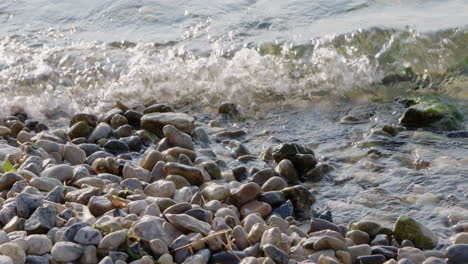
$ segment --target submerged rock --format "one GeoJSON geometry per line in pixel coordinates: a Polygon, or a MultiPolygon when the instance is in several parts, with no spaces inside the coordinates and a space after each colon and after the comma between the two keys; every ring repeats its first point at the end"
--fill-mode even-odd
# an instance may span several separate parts
{"type": "Polygon", "coordinates": [[[430,127],[446,131],[450,131],[462,129],[461,119],[463,119],[462,115],[458,112],[454,106],[444,102],[441,100],[425,100],[421,99],[419,103],[408,108],[400,119],[400,124],[409,128],[413,128],[430,127]]]}

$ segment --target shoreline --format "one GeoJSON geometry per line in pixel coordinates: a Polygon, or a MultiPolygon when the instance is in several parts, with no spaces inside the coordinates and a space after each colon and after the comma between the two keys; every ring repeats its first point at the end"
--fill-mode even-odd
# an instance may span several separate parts
{"type": "MultiPolygon", "coordinates": [[[[4,173],[0,178],[3,200],[0,215],[5,240],[0,246],[0,253],[8,256],[15,263],[24,263],[26,259],[46,262],[115,263],[124,258],[125,263],[183,263],[238,263],[242,259],[242,263],[356,263],[398,263],[390,259],[406,258],[418,264],[431,257],[455,261],[465,253],[468,241],[468,223],[461,221],[453,230],[459,233],[452,239],[457,245],[438,244],[437,236],[420,222],[399,215],[394,227],[387,228],[373,221],[359,221],[345,226],[334,224],[332,212],[323,207],[319,213],[312,211],[312,204],[319,203],[321,188],[311,190],[303,181],[325,182],[332,174],[336,183],[352,180],[345,177],[338,179],[352,156],[340,155],[317,156],[316,147],[322,152],[339,153],[342,146],[327,143],[333,136],[332,132],[317,146],[295,143],[303,131],[282,134],[274,129],[271,123],[257,126],[256,122],[230,127],[241,116],[235,104],[225,103],[220,106],[217,117],[207,123],[201,118],[174,111],[169,105],[153,104],[140,112],[118,103],[116,108],[100,115],[76,114],[71,118],[69,128],[49,131],[46,125],[29,119],[23,114],[5,118],[0,133],[5,140],[0,145],[1,158],[13,166],[3,166],[4,173]],[[247,145],[257,146],[265,139],[270,147],[258,155],[259,150],[251,151],[247,145]],[[285,139],[274,138],[276,134],[283,135],[285,139]]],[[[365,151],[365,165],[379,173],[378,159],[385,157],[388,146],[399,145],[398,135],[414,133],[399,126],[386,125],[373,130],[352,143],[371,148],[365,151]],[[383,147],[372,150],[373,145],[383,147]]],[[[444,119],[443,128],[457,128],[458,122],[445,112],[442,117],[432,121],[427,116],[415,121],[408,116],[406,125],[423,125],[423,131],[434,129],[444,119]]],[[[373,116],[362,110],[347,113],[338,124],[351,127],[342,130],[353,135],[353,127],[367,126],[373,116]]],[[[431,165],[422,160],[410,165],[413,170],[431,165]]],[[[403,115],[409,115],[415,106],[398,108],[403,115]]],[[[463,128],[459,128],[461,136],[457,137],[458,130],[442,133],[463,139],[463,128]]],[[[310,126],[296,129],[311,130],[328,128],[310,126]]],[[[369,184],[369,180],[364,177],[361,184],[369,184]]],[[[434,136],[423,134],[425,141],[434,136]]],[[[426,263],[440,263],[433,259],[426,263]]],[[[292,118],[286,122],[298,122],[292,118]]]]}

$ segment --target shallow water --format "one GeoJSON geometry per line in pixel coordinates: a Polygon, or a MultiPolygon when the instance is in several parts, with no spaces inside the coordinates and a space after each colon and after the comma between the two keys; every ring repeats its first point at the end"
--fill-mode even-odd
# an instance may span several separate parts
{"type": "Polygon", "coordinates": [[[165,102],[185,110],[213,114],[220,102],[228,100],[238,103],[249,120],[229,125],[246,129],[249,133],[244,142],[255,154],[271,145],[291,141],[309,145],[335,169],[321,181],[311,185],[319,199],[315,207],[319,211],[330,209],[339,224],[367,217],[390,225],[399,215],[407,213],[434,229],[445,239],[450,235],[446,227],[462,219],[468,220],[467,180],[468,176],[467,138],[449,139],[446,134],[421,131],[400,133],[394,138],[373,137],[371,130],[386,124],[397,124],[403,108],[392,101],[396,96],[428,94],[445,97],[458,105],[466,119],[468,106],[468,32],[466,21],[468,2],[461,0],[437,1],[341,1],[304,0],[278,1],[231,0],[227,1],[171,1],[87,0],[79,1],[18,0],[0,2],[0,112],[25,111],[32,117],[61,125],[61,119],[77,112],[100,113],[119,99],[131,106],[140,106],[152,101],[165,102]],[[367,116],[361,124],[342,124],[339,120],[350,111],[367,116]],[[426,168],[416,169],[414,161],[419,159],[431,164],[426,168]],[[381,81],[394,73],[403,77],[393,82],[381,81]],[[378,158],[367,155],[371,149],[380,153],[378,158]]]}

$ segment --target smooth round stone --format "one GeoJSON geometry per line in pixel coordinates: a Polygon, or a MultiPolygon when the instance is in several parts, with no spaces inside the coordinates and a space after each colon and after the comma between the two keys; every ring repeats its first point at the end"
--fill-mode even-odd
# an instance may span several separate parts
{"type": "Polygon", "coordinates": [[[17,215],[20,217],[25,218],[29,218],[34,211],[39,207],[43,205],[42,197],[38,195],[34,195],[26,193],[21,193],[16,196],[16,203],[17,215]]]}
{"type": "Polygon", "coordinates": [[[121,231],[116,231],[109,234],[103,237],[103,239],[99,242],[98,249],[104,250],[105,251],[109,251],[117,249],[119,246],[125,242],[127,235],[128,230],[119,230],[121,231]]]}
{"type": "Polygon", "coordinates": [[[57,179],[62,182],[68,181],[72,179],[73,177],[73,169],[70,165],[64,164],[60,164],[62,165],[57,165],[44,170],[41,174],[41,177],[45,177],[57,179]]]}
{"type": "Polygon", "coordinates": [[[248,235],[243,227],[239,225],[240,226],[236,226],[232,231],[232,235],[235,240],[235,243],[237,247],[241,250],[243,250],[248,247],[250,246],[250,244],[248,240],[248,235]]]}
{"type": "Polygon", "coordinates": [[[114,209],[114,208],[111,201],[106,197],[102,196],[92,196],[87,205],[88,208],[91,213],[92,214],[97,217],[102,215],[111,210],[114,209]]]}
{"type": "Polygon", "coordinates": [[[155,197],[163,197],[172,198],[176,190],[176,187],[174,183],[175,182],[169,181],[160,180],[160,181],[153,182],[153,183],[147,186],[144,190],[145,194],[155,197]]]}
{"type": "Polygon", "coordinates": [[[252,181],[260,185],[262,185],[269,179],[277,175],[277,174],[274,170],[270,168],[266,168],[266,169],[261,170],[253,174],[252,181]]]}
{"type": "Polygon", "coordinates": [[[468,260],[468,244],[457,244],[449,247],[445,250],[445,254],[448,259],[450,264],[462,264],[466,263],[466,260],[468,260]]]}
{"type": "Polygon", "coordinates": [[[168,140],[171,145],[176,146],[177,146],[188,149],[193,149],[194,147],[191,136],[187,134],[182,132],[175,127],[171,125],[167,125],[163,127],[163,131],[164,137],[168,140]]]}
{"type": "Polygon", "coordinates": [[[15,243],[10,242],[0,245],[0,254],[9,257],[15,264],[18,263],[24,263],[26,258],[26,255],[23,248],[15,243]]]}
{"type": "Polygon", "coordinates": [[[397,259],[400,260],[406,258],[417,264],[418,264],[422,263],[425,259],[424,253],[419,249],[412,247],[403,247],[398,250],[398,255],[397,259]]]}
{"type": "Polygon", "coordinates": [[[453,244],[468,244],[468,232],[463,232],[455,235],[452,239],[453,244]]]}
{"type": "Polygon", "coordinates": [[[262,190],[265,192],[274,191],[278,191],[283,189],[287,187],[288,185],[281,177],[275,176],[267,180],[262,186],[262,190]]]}
{"type": "Polygon", "coordinates": [[[230,189],[227,186],[218,184],[210,184],[210,185],[204,188],[201,193],[203,196],[207,201],[214,200],[223,200],[227,198],[227,197],[231,195],[230,189]]]}
{"type": "Polygon", "coordinates": [[[158,239],[154,239],[150,241],[150,247],[154,255],[162,255],[168,253],[169,253],[168,247],[167,246],[162,240],[158,239]]]}
{"type": "Polygon", "coordinates": [[[113,136],[118,139],[131,136],[133,133],[133,127],[129,125],[123,125],[113,131],[113,136]]]}
{"type": "Polygon", "coordinates": [[[93,129],[92,127],[86,124],[86,122],[80,121],[72,126],[68,131],[68,135],[71,139],[82,138],[80,137],[86,138],[92,133],[93,129]]]}
{"type": "Polygon", "coordinates": [[[52,243],[50,239],[49,239],[47,235],[31,235],[27,237],[26,237],[25,241],[26,241],[28,245],[27,254],[30,255],[42,255],[50,252],[52,248],[52,243]]]}
{"type": "Polygon", "coordinates": [[[363,244],[367,244],[370,242],[370,238],[368,234],[368,233],[365,232],[360,230],[350,230],[352,231],[348,231],[346,235],[346,238],[350,238],[355,243],[358,245],[363,244]]]}
{"type": "Polygon", "coordinates": [[[115,155],[123,153],[128,153],[130,149],[128,145],[125,142],[118,140],[113,139],[108,141],[104,144],[104,148],[106,151],[115,155]]]}
{"type": "Polygon", "coordinates": [[[295,181],[299,179],[299,177],[296,169],[291,161],[287,159],[283,159],[283,160],[279,162],[279,163],[275,169],[278,174],[283,177],[289,180],[290,181],[295,181]]]}
{"type": "Polygon", "coordinates": [[[191,185],[187,180],[187,179],[182,176],[178,175],[170,175],[165,178],[166,181],[171,181],[175,183],[176,189],[180,189],[184,187],[190,187],[191,185]]]}
{"type": "Polygon", "coordinates": [[[327,249],[342,250],[346,250],[346,247],[344,242],[334,237],[328,236],[323,236],[316,241],[313,246],[314,250],[318,251],[321,250],[327,249]]]}
{"type": "Polygon", "coordinates": [[[0,255],[0,264],[15,264],[12,259],[13,258],[11,258],[8,256],[0,255]]]}
{"type": "Polygon", "coordinates": [[[190,184],[199,186],[203,184],[204,180],[203,174],[202,173],[200,169],[185,165],[173,162],[168,162],[164,167],[164,171],[165,175],[179,175],[184,177],[190,184]]]}
{"type": "Polygon", "coordinates": [[[112,132],[112,128],[106,123],[100,123],[94,130],[91,134],[88,139],[89,142],[93,143],[99,140],[104,138],[108,138],[109,136],[112,132]]]}
{"type": "Polygon", "coordinates": [[[173,112],[173,109],[169,106],[165,104],[154,104],[145,108],[143,112],[144,114],[155,113],[173,112]]]}
{"type": "Polygon", "coordinates": [[[222,177],[222,173],[220,168],[217,163],[211,162],[204,162],[200,164],[210,175],[211,177],[211,179],[221,179],[222,177]]]}
{"type": "Polygon", "coordinates": [[[271,213],[272,209],[272,208],[269,204],[262,202],[260,202],[255,200],[250,202],[249,202],[243,206],[242,207],[240,211],[241,215],[245,217],[250,214],[254,213],[258,213],[264,218],[265,218],[271,213]]]}
{"type": "Polygon", "coordinates": [[[184,213],[197,219],[201,221],[203,221],[209,223],[211,222],[212,214],[212,213],[208,211],[198,207],[196,207],[189,210],[184,212],[184,213]]]}
{"type": "Polygon", "coordinates": [[[0,191],[6,190],[11,188],[15,182],[24,180],[24,179],[20,174],[13,172],[9,172],[4,174],[0,177],[0,191]]]}
{"type": "Polygon", "coordinates": [[[273,191],[269,192],[266,192],[259,196],[257,200],[263,202],[270,204],[273,207],[277,207],[284,203],[286,201],[282,192],[280,191],[273,191]]]}
{"type": "Polygon", "coordinates": [[[365,244],[361,245],[360,245],[348,247],[348,250],[347,250],[351,255],[352,261],[354,262],[358,257],[363,256],[371,255],[372,253],[372,249],[369,245],[365,244]]]}
{"type": "Polygon", "coordinates": [[[140,167],[136,164],[131,162],[127,162],[124,167],[122,173],[124,179],[132,178],[136,178],[142,181],[146,182],[150,182],[151,178],[151,175],[149,171],[145,169],[140,167]]]}
{"type": "Polygon", "coordinates": [[[86,160],[86,153],[76,145],[71,143],[67,143],[64,147],[63,155],[63,159],[69,162],[73,165],[81,164],[85,162],[86,160]]]}
{"type": "Polygon", "coordinates": [[[98,245],[99,243],[102,239],[102,235],[100,231],[96,229],[89,226],[87,226],[80,229],[79,229],[74,238],[74,241],[81,244],[86,245],[98,245]]]}
{"type": "Polygon", "coordinates": [[[157,162],[162,161],[166,160],[165,159],[164,155],[160,152],[156,150],[151,150],[153,151],[146,152],[143,158],[140,162],[140,166],[150,171],[153,169],[157,162]]]}
{"type": "Polygon", "coordinates": [[[288,256],[284,251],[279,248],[275,246],[270,244],[266,244],[263,248],[264,251],[266,256],[267,256],[274,260],[275,263],[280,264],[287,264],[288,262],[288,256]]]}
{"type": "Polygon", "coordinates": [[[280,244],[282,239],[281,236],[281,232],[279,228],[277,227],[274,227],[270,228],[264,232],[263,233],[261,237],[261,242],[260,246],[263,248],[266,244],[278,245],[280,244]]]}
{"type": "Polygon", "coordinates": [[[71,242],[60,241],[55,244],[52,249],[51,253],[52,257],[55,261],[62,262],[69,262],[77,260],[81,255],[83,252],[83,247],[75,243],[71,242]]]}
{"type": "Polygon", "coordinates": [[[0,137],[2,137],[10,135],[12,133],[10,129],[4,126],[0,126],[0,137]]]}
{"type": "Polygon", "coordinates": [[[431,249],[438,245],[438,238],[431,230],[415,220],[407,216],[400,216],[397,220],[393,228],[394,236],[397,241],[401,241],[407,239],[413,242],[416,247],[423,249],[431,249]]]}
{"type": "Polygon", "coordinates": [[[236,205],[241,206],[252,200],[256,199],[260,194],[261,192],[261,188],[258,184],[251,182],[241,186],[233,195],[232,197],[236,205]]]}
{"type": "Polygon", "coordinates": [[[389,245],[389,239],[387,235],[385,234],[379,234],[372,240],[371,245],[371,246],[384,245],[389,245]]]}
{"type": "Polygon", "coordinates": [[[310,233],[328,229],[335,231],[341,234],[343,234],[343,230],[341,228],[334,224],[324,219],[312,218],[310,223],[308,233],[310,233]]]}
{"type": "Polygon", "coordinates": [[[192,209],[192,205],[189,203],[179,203],[169,207],[165,210],[163,212],[163,216],[167,214],[181,214],[191,209],[192,209]]]}
{"type": "Polygon", "coordinates": [[[122,115],[118,114],[117,114],[113,116],[110,122],[111,127],[115,129],[124,125],[128,124],[128,122],[127,118],[122,115]]]}
{"type": "Polygon", "coordinates": [[[83,113],[78,113],[74,115],[73,115],[71,119],[70,120],[69,127],[71,127],[75,124],[79,122],[83,122],[88,125],[92,127],[95,127],[98,121],[96,116],[94,115],[83,113]]]}

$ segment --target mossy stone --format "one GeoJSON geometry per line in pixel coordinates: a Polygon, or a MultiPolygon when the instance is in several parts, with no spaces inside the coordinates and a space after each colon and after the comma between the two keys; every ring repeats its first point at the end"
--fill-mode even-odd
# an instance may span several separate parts
{"type": "Polygon", "coordinates": [[[393,231],[395,239],[399,242],[406,240],[410,240],[417,247],[423,249],[431,249],[437,246],[438,240],[437,236],[429,229],[421,224],[415,220],[407,216],[400,216],[397,220],[394,226],[393,231]]]}

